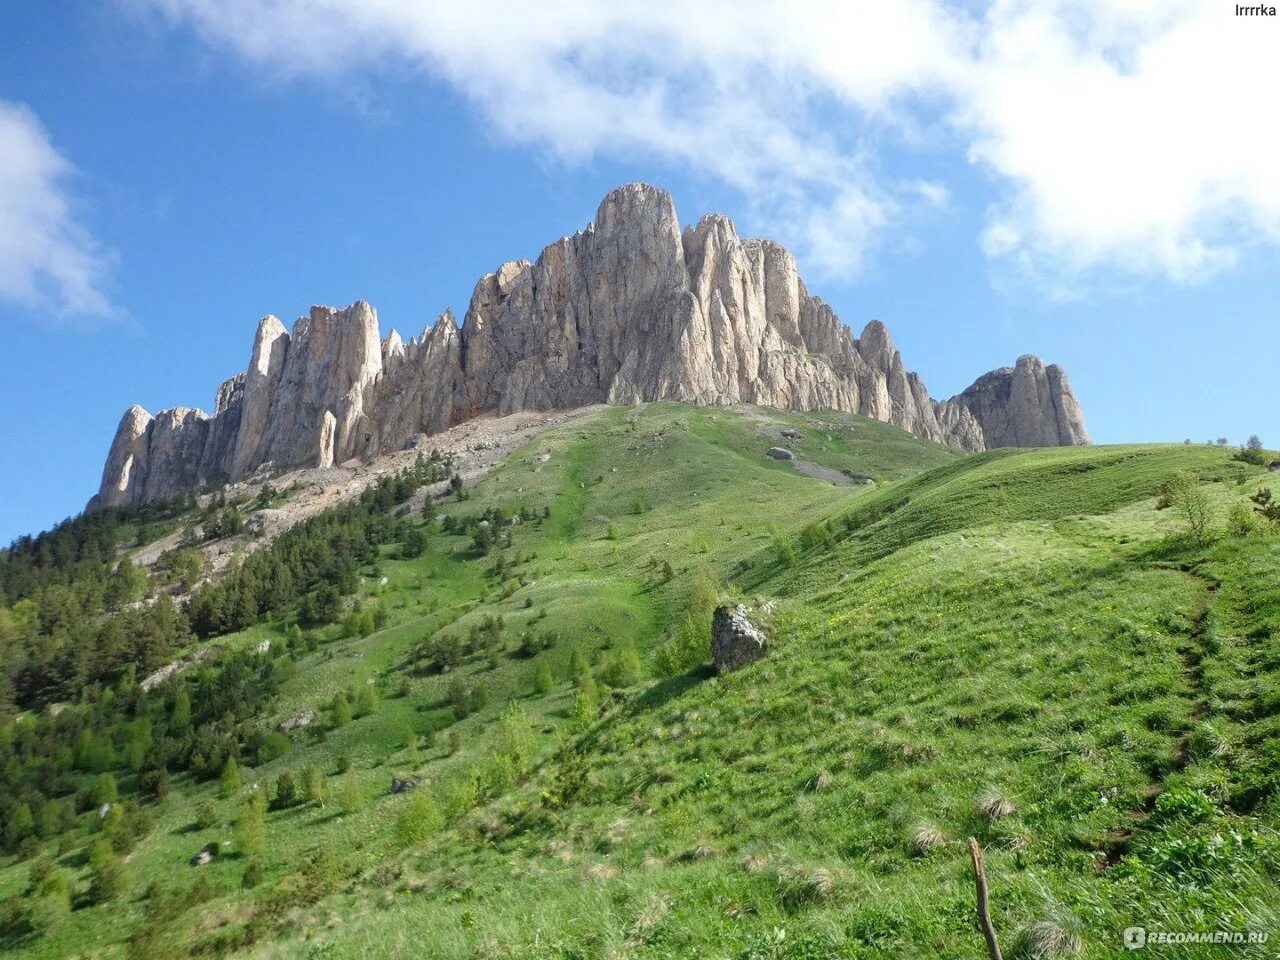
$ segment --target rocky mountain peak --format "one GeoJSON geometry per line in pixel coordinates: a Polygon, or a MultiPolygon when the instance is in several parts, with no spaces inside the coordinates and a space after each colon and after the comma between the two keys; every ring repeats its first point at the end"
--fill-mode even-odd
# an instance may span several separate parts
{"type": "Polygon", "coordinates": [[[334,464],[400,449],[416,434],[435,433],[478,415],[577,407],[593,403],[674,400],[704,404],[749,403],[796,409],[839,409],[879,418],[925,438],[972,450],[1008,445],[1088,443],[1080,408],[1062,369],[1029,356],[980,378],[964,392],[943,403],[933,401],[919,376],[908,371],[884,323],[873,319],[856,339],[827,304],[807,291],[790,251],[774,241],[740,237],[731,219],[713,213],[682,230],[669,192],[634,182],[609,192],[586,229],[547,245],[535,261],[511,260],[477,280],[461,327],[448,309],[419,337],[406,345],[395,330],[381,340],[376,310],[363,299],[343,309],[316,305],[289,330],[273,315],[259,321],[247,370],[218,387],[213,416],[180,407],[153,417],[139,407],[130,408],[119,425],[93,506],[143,502],[246,476],[270,461],[284,467],[334,464]]]}

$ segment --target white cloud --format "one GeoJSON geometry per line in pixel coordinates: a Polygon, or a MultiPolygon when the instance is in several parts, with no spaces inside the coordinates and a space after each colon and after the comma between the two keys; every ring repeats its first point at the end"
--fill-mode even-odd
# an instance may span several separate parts
{"type": "Polygon", "coordinates": [[[957,123],[971,136],[970,157],[1002,176],[1002,199],[993,206],[983,243],[988,254],[1068,276],[1107,266],[1141,274],[1160,274],[1179,281],[1194,280],[1233,264],[1243,246],[1280,237],[1280,135],[1257,93],[1275,89],[1279,74],[1275,26],[1235,18],[1229,4],[1188,2],[1076,2],[998,3],[991,13],[977,64],[960,93],[957,123]]]}
{"type": "Polygon", "coordinates": [[[64,185],[73,172],[72,166],[52,145],[38,118],[25,105],[0,100],[0,298],[40,312],[61,316],[109,316],[115,312],[103,289],[111,258],[77,220],[64,185]]]}
{"type": "Polygon", "coordinates": [[[573,159],[641,151],[716,178],[743,192],[752,221],[796,245],[808,263],[827,273],[856,274],[884,233],[949,200],[936,172],[938,157],[972,162],[991,174],[995,193],[981,245],[992,259],[1060,282],[1103,269],[1189,281],[1230,265],[1246,245],[1280,238],[1280,145],[1264,99],[1280,77],[1273,24],[1242,20],[1218,0],[993,0],[977,7],[934,0],[864,3],[815,0],[633,4],[608,0],[559,0],[532,6],[488,0],[463,3],[390,0],[120,0],[194,32],[273,75],[332,78],[416,69],[446,81],[477,106],[499,135],[573,159]]]}

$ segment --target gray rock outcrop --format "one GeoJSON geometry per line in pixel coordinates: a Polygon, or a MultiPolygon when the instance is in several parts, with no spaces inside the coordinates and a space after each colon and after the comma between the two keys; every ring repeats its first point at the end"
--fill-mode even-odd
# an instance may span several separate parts
{"type": "Polygon", "coordinates": [[[713,214],[682,230],[667,192],[642,184],[628,184],[608,194],[588,229],[547,246],[535,262],[510,261],[478,280],[461,326],[447,310],[418,337],[405,343],[396,331],[380,340],[377,314],[362,300],[343,310],[316,306],[289,331],[273,316],[259,322],[248,370],[218,388],[213,416],[182,406],[153,416],[135,405],[121,419],[92,508],[170,498],[253,474],[265,464],[326,467],[401,449],[416,436],[436,433],[479,415],[571,408],[593,403],[673,400],[704,404],[747,403],[801,410],[830,409],[866,414],[922,437],[973,452],[997,446],[1088,443],[1083,417],[1063,371],[1031,357],[986,375],[943,404],[932,400],[919,376],[908,371],[884,324],[872,320],[857,338],[822,300],[809,294],[788,251],[773,241],[740,238],[729,218],[713,214]]]}
{"type": "Polygon", "coordinates": [[[713,613],[711,647],[713,663],[719,673],[737,669],[763,657],[767,650],[768,642],[765,633],[751,621],[752,610],[745,605],[740,604],[733,606],[720,606],[713,613]]]}

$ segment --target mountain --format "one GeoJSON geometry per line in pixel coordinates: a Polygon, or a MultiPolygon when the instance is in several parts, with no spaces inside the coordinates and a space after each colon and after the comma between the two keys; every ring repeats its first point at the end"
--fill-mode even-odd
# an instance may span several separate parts
{"type": "Polygon", "coordinates": [[[627,184],[607,195],[588,229],[547,246],[536,262],[510,261],[478,280],[461,328],[448,310],[418,338],[405,344],[395,330],[381,341],[376,311],[362,300],[343,310],[316,306],[289,331],[272,315],[260,321],[248,370],[218,387],[214,415],[181,406],[153,416],[136,405],[124,413],[91,508],[164,500],[208,484],[238,480],[265,465],[323,467],[401,449],[416,434],[431,434],[479,415],[580,407],[588,404],[672,400],[708,405],[745,403],[799,410],[831,409],[861,414],[969,452],[1004,446],[1057,446],[1089,443],[1081,410],[1063,370],[1031,356],[985,375],[955,398],[934,402],[920,378],[907,370],[884,324],[872,320],[857,339],[826,303],[808,293],[789,251],[770,240],[741,239],[729,218],[711,214],[682,232],[670,194],[645,184],[627,184]]]}

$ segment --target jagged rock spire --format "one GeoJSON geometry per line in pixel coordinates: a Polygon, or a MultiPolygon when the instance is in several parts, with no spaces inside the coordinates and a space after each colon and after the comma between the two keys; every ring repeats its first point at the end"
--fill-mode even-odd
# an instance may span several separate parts
{"type": "Polygon", "coordinates": [[[203,484],[244,477],[270,460],[282,466],[324,466],[399,449],[414,434],[437,432],[480,414],[577,407],[588,403],[675,400],[705,404],[750,403],[796,409],[835,409],[863,413],[926,438],[974,451],[996,446],[1088,443],[1082,415],[1064,372],[1031,356],[988,374],[945,404],[932,401],[920,377],[908,371],[885,326],[873,319],[856,339],[826,303],[808,293],[790,252],[771,240],[741,239],[729,218],[711,214],[682,231],[669,193],[645,184],[627,184],[607,194],[588,228],[547,246],[536,261],[511,260],[478,280],[461,328],[448,310],[420,337],[405,345],[396,331],[380,341],[376,311],[362,300],[343,310],[316,306],[289,331],[274,317],[264,317],[257,329],[249,369],[219,388],[214,417],[181,408],[152,417],[137,406],[125,414],[112,444],[99,493],[90,506],[142,502],[181,493],[203,484]]]}

